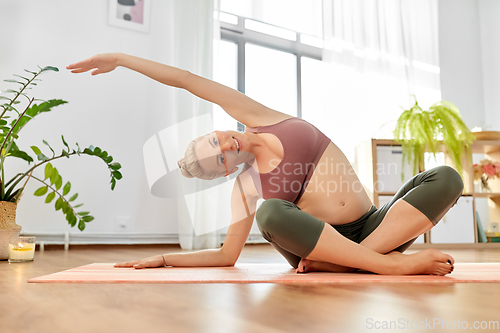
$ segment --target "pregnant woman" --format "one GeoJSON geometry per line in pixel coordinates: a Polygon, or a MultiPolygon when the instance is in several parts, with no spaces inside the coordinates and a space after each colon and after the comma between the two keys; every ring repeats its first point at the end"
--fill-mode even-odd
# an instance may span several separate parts
{"type": "Polygon", "coordinates": [[[431,229],[457,201],[463,191],[463,183],[459,174],[451,167],[441,166],[423,172],[410,179],[387,204],[377,209],[372,203],[347,159],[337,146],[314,126],[303,120],[269,108],[232,89],[184,70],[144,59],[119,53],[97,55],[68,66],[73,73],[92,71],[92,75],[110,72],[118,66],[126,67],[167,85],[184,89],[201,98],[219,105],[232,117],[247,127],[244,133],[233,131],[217,131],[195,139],[189,144],[184,157],[178,163],[183,176],[210,179],[226,176],[237,171],[238,165],[243,164],[243,171],[238,175],[231,199],[232,220],[222,248],[183,253],[171,253],[119,264],[115,266],[140,268],[166,266],[230,266],[235,264],[243,248],[255,217],[262,235],[300,273],[312,271],[349,272],[361,269],[375,273],[396,275],[419,274],[445,275],[452,272],[454,261],[452,257],[435,249],[428,249],[409,255],[402,254],[419,235],[431,229]],[[266,199],[256,211],[256,203],[260,198],[266,199]]]}

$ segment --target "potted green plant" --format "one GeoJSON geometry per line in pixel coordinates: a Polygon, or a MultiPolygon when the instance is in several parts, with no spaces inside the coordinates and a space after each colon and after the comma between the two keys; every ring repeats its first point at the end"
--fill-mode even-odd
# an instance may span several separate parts
{"type": "Polygon", "coordinates": [[[34,145],[30,147],[36,156],[36,162],[27,152],[20,149],[16,143],[20,133],[30,121],[44,113],[49,112],[55,107],[68,102],[60,99],[53,99],[46,101],[36,100],[28,95],[27,91],[37,84],[42,73],[50,71],[58,71],[57,67],[47,66],[38,70],[37,72],[25,70],[29,75],[24,76],[16,75],[16,80],[4,80],[17,85],[17,89],[7,89],[0,94],[0,222],[0,259],[6,259],[9,238],[14,234],[19,234],[21,227],[15,223],[16,208],[19,201],[29,180],[34,180],[40,182],[42,186],[34,192],[35,196],[45,197],[45,202],[50,203],[54,201],[55,210],[61,210],[71,227],[78,226],[79,230],[83,231],[86,224],[95,218],[87,211],[77,211],[83,204],[72,204],[78,198],[78,193],[70,194],[72,184],[68,181],[64,184],[62,177],[51,162],[64,157],[69,158],[75,155],[86,155],[98,157],[105,163],[110,173],[111,190],[115,189],[116,181],[122,178],[120,171],[121,165],[113,161],[113,157],[98,147],[91,146],[81,149],[77,142],[75,148],[71,148],[61,135],[62,141],[65,148],[58,155],[45,139],[43,142],[51,153],[45,155],[40,148],[34,145]],[[6,162],[12,158],[20,158],[28,163],[27,169],[6,180],[5,174],[6,162]],[[37,177],[32,172],[42,166],[44,170],[44,177],[37,177]],[[23,101],[26,105],[22,111],[18,110],[23,101]]]}
{"type": "Polygon", "coordinates": [[[441,101],[432,105],[428,110],[423,110],[418,104],[416,99],[415,104],[409,109],[404,111],[398,119],[394,133],[394,139],[402,145],[403,155],[403,164],[406,160],[413,165],[413,174],[424,170],[424,152],[430,152],[435,156],[441,143],[443,144],[449,156],[457,171],[461,174],[463,170],[462,159],[470,145],[475,138],[463,121],[459,111],[456,106],[449,102],[445,101],[441,101]]]}

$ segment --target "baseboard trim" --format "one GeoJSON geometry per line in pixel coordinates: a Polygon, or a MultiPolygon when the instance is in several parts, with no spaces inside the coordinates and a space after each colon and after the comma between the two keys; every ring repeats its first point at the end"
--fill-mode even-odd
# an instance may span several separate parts
{"type": "MultiPolygon", "coordinates": [[[[21,235],[36,236],[36,243],[40,245],[40,249],[43,250],[44,245],[64,245],[65,249],[69,249],[69,245],[120,245],[179,244],[179,235],[176,233],[68,233],[70,232],[62,233],[39,232],[31,233],[22,231],[21,235]]],[[[500,243],[486,243],[464,244],[432,244],[424,243],[422,244],[413,244],[408,248],[411,250],[419,250],[428,248],[445,249],[485,249],[500,248],[500,243]]],[[[268,242],[259,234],[250,234],[247,239],[246,244],[259,244],[268,242]]],[[[222,241],[226,235],[222,233],[221,237],[222,241]]]]}
{"type": "Polygon", "coordinates": [[[500,248],[500,243],[473,243],[461,244],[457,243],[443,244],[422,243],[418,244],[413,244],[407,249],[412,250],[420,250],[429,248],[442,249],[495,249],[500,248]]]}
{"type": "MultiPolygon", "coordinates": [[[[70,245],[128,245],[151,244],[179,244],[179,235],[175,233],[68,233],[70,232],[62,233],[39,232],[31,233],[22,231],[21,235],[36,236],[36,243],[40,245],[40,250],[44,250],[44,245],[64,245],[64,249],[68,249],[70,245]]],[[[268,243],[260,234],[250,234],[247,240],[248,244],[268,243]]],[[[225,234],[221,234],[221,239],[225,239],[225,234]]]]}

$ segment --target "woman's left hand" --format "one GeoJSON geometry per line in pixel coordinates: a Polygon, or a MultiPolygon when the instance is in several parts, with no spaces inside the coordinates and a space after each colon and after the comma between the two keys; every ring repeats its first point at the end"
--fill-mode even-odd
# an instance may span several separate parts
{"type": "Polygon", "coordinates": [[[86,72],[92,70],[91,74],[94,75],[111,72],[118,66],[118,59],[120,55],[119,53],[109,53],[107,54],[101,54],[95,55],[89,58],[67,66],[66,68],[73,73],[81,73],[86,72]]]}

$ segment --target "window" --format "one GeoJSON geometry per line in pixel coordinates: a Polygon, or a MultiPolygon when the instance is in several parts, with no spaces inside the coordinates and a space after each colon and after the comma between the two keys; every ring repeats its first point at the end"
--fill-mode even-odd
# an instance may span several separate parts
{"type": "Polygon", "coordinates": [[[221,11],[272,25],[301,33],[322,38],[322,0],[309,0],[305,1],[301,0],[221,0],[221,11]]]}
{"type": "MultiPolygon", "coordinates": [[[[354,162],[355,145],[370,138],[391,138],[395,122],[402,111],[401,107],[409,107],[414,103],[411,94],[418,96],[419,105],[427,106],[440,99],[439,72],[437,57],[437,34],[437,1],[430,0],[418,5],[414,3],[384,2],[382,6],[376,2],[367,2],[362,6],[349,1],[334,1],[332,9],[320,0],[221,0],[221,34],[224,42],[230,42],[235,48],[237,89],[255,100],[279,111],[303,118],[317,127],[339,147],[350,161],[354,162]],[[410,58],[414,76],[405,66],[410,58]],[[426,29],[421,29],[421,22],[426,22],[426,29]],[[327,60],[322,61],[323,50],[327,60]],[[403,39],[402,30],[407,31],[403,39]],[[323,22],[326,28],[323,36],[323,22]]],[[[244,129],[240,124],[239,131],[244,129]]]]}
{"type": "MultiPolygon", "coordinates": [[[[220,40],[218,47],[218,63],[216,64],[215,77],[214,79],[218,82],[234,89],[238,89],[238,47],[236,43],[230,41],[220,40]]],[[[214,104],[214,113],[213,118],[215,129],[226,130],[233,130],[237,129],[237,124],[235,120],[225,113],[223,109],[219,106],[214,104]]]]}
{"type": "MultiPolygon", "coordinates": [[[[286,6],[283,1],[239,1],[237,6],[235,1],[223,0],[221,4],[221,9],[232,13],[221,12],[219,16],[221,24],[221,39],[218,50],[218,66],[215,79],[223,84],[236,89],[260,103],[284,113],[300,117],[302,116],[302,91],[303,59],[316,60],[321,60],[322,49],[321,28],[321,10],[321,1],[313,1],[316,6],[310,6],[299,5],[299,1],[286,1],[286,6]],[[299,15],[301,7],[308,7],[308,14],[300,20],[295,20],[293,15],[278,15],[277,6],[285,6],[280,8],[292,9],[291,2],[297,3],[295,10],[299,15]],[[255,15],[257,6],[265,15],[255,15]]],[[[236,129],[244,132],[244,125],[237,123],[219,108],[214,111],[215,128],[236,129]]]]}
{"type": "Polygon", "coordinates": [[[245,50],[245,92],[248,96],[269,107],[292,116],[298,116],[297,107],[297,56],[291,53],[276,50],[269,48],[247,43],[245,50]]]}

